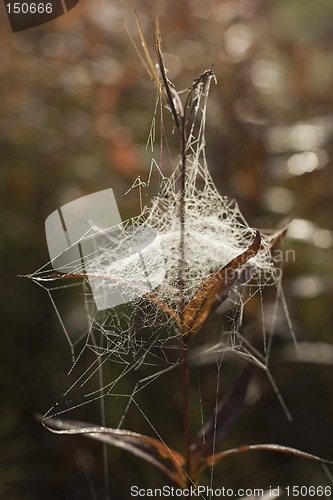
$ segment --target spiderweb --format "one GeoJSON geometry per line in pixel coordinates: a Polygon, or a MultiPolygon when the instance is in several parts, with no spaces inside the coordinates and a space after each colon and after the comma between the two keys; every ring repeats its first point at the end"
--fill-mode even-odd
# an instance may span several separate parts
{"type": "MultiPolygon", "coordinates": [[[[70,347],[72,364],[69,375],[73,381],[56,404],[47,412],[46,417],[75,414],[76,409],[98,401],[101,409],[101,424],[121,428],[133,406],[158,436],[163,439],[151,409],[145,408],[141,396],[157,379],[180,366],[181,358],[179,343],[180,333],[173,312],[179,310],[180,303],[188,303],[205,280],[249,247],[257,231],[249,226],[235,201],[221,195],[215,186],[208,169],[205,153],[205,122],[208,92],[213,75],[207,72],[195,80],[187,127],[186,160],[186,188],[183,196],[180,189],[181,169],[178,164],[168,178],[154,160],[149,178],[158,177],[159,192],[137,217],[123,223],[112,241],[105,240],[102,248],[92,249],[83,271],[80,260],[71,263],[77,272],[55,273],[50,263],[31,275],[32,279],[47,291],[70,347]],[[121,254],[120,242],[134,234],[138,235],[143,228],[152,228],[158,235],[164,270],[162,282],[150,290],[135,294],[143,284],[136,279],[135,284],[130,278],[140,272],[141,259],[134,259],[124,268],[115,258],[121,254]],[[111,308],[97,310],[92,289],[100,285],[107,293],[120,284],[130,300],[111,308]],[[182,287],[179,279],[181,237],[180,228],[180,215],[182,202],[184,206],[184,242],[182,266],[182,287]],[[81,320],[73,322],[73,314],[68,311],[66,295],[70,298],[75,318],[81,320]],[[71,332],[71,326],[81,324],[81,331],[76,327],[71,332]]],[[[217,311],[209,321],[209,334],[203,329],[189,346],[189,358],[191,367],[210,364],[217,367],[218,381],[222,361],[230,352],[260,366],[267,374],[288,417],[288,411],[269,371],[269,363],[274,327],[274,319],[281,310],[292,334],[292,329],[281,286],[281,268],[275,264],[271,245],[274,235],[268,236],[262,235],[260,250],[250,258],[244,268],[234,270],[237,275],[232,284],[220,297],[216,297],[217,311]],[[243,335],[242,327],[246,306],[254,297],[258,298],[261,335],[253,340],[243,335]],[[273,310],[267,319],[262,290],[269,285],[275,294],[273,310]]],[[[145,263],[153,275],[157,273],[156,249],[145,254],[145,263]]],[[[132,188],[144,189],[144,183],[136,179],[132,188]]],[[[198,389],[199,411],[203,414],[202,395],[198,389]]],[[[220,397],[220,388],[217,380],[215,396],[220,397]]]]}

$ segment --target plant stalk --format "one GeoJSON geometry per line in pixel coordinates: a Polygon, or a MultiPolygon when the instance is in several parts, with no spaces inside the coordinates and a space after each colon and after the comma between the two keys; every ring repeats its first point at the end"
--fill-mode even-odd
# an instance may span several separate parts
{"type": "Polygon", "coordinates": [[[185,300],[185,266],[186,262],[185,257],[185,228],[186,206],[186,132],[185,112],[180,121],[181,143],[181,166],[180,199],[180,251],[179,274],[179,283],[181,295],[180,311],[181,333],[181,356],[182,372],[181,370],[182,384],[183,414],[183,418],[185,445],[186,466],[188,477],[188,483],[191,483],[191,462],[190,447],[191,443],[190,434],[190,419],[189,396],[189,372],[187,354],[187,341],[184,332],[184,313],[186,305],[185,300]]]}
{"type": "Polygon", "coordinates": [[[181,145],[181,168],[180,191],[180,247],[179,270],[179,288],[181,296],[179,313],[181,337],[180,342],[182,371],[181,369],[183,409],[183,419],[185,443],[185,448],[186,466],[188,477],[188,484],[191,484],[191,460],[190,447],[191,443],[190,434],[189,388],[189,372],[187,354],[187,340],[185,334],[184,312],[186,307],[185,298],[185,266],[186,262],[185,257],[185,228],[186,206],[186,146],[187,142],[186,131],[186,120],[185,111],[188,103],[189,95],[184,109],[178,94],[170,85],[166,75],[160,44],[160,38],[154,35],[156,53],[161,76],[164,86],[167,100],[176,126],[180,133],[181,145]],[[175,108],[174,99],[177,103],[177,109],[175,108]]]}

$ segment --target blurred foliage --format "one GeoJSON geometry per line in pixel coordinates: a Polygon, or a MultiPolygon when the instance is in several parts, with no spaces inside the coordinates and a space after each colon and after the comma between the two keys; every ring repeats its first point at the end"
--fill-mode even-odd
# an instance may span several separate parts
{"type": "MultiPolygon", "coordinates": [[[[123,220],[140,212],[136,190],[123,197],[138,175],[144,180],[149,173],[150,155],[145,147],[155,103],[155,92],[137,58],[120,20],[123,16],[132,35],[138,37],[132,8],[136,8],[149,41],[154,30],[150,6],[144,0],[83,0],[69,14],[38,28],[12,35],[4,11],[0,21],[0,129],[1,161],[0,173],[2,349],[1,354],[2,408],[0,418],[0,497],[9,500],[41,499],[56,500],[95,498],[89,486],[90,479],[101,488],[96,497],[103,498],[100,447],[94,443],[51,435],[34,420],[34,412],[45,412],[66,389],[70,357],[56,317],[45,292],[18,276],[34,271],[48,260],[43,226],[46,216],[58,206],[76,197],[108,187],[113,187],[123,220]]],[[[207,152],[210,170],[221,192],[237,199],[247,219],[252,227],[274,227],[282,221],[292,220],[286,246],[296,251],[296,262],[287,262],[284,282],[288,306],[299,341],[331,343],[333,319],[332,299],[333,195],[332,167],[333,83],[333,3],[329,0],[312,2],[281,0],[184,0],[180,2],[161,0],[158,4],[166,68],[178,89],[188,87],[196,76],[213,64],[218,82],[210,96],[207,123],[207,152]]],[[[285,327],[278,322],[272,357],[272,371],[295,420],[288,424],[264,375],[258,374],[256,390],[261,397],[244,412],[224,446],[267,441],[290,445],[332,459],[333,380],[332,362],[315,352],[309,362],[299,363],[284,351],[285,327]]],[[[220,464],[215,473],[226,486],[264,487],[273,484],[328,484],[321,467],[292,457],[256,453],[250,456],[236,457],[220,464]]],[[[114,449],[110,451],[111,499],[128,498],[128,484],[161,485],[160,478],[148,467],[114,449]]],[[[163,386],[155,384],[147,400],[171,435],[170,445],[178,447],[182,440],[178,401],[169,387],[179,387],[174,373],[163,386]]],[[[207,376],[202,386],[214,399],[213,380],[207,376]]],[[[177,156],[177,141],[170,137],[171,155],[177,156]]],[[[251,325],[257,313],[255,303],[247,321],[251,325]]]]}

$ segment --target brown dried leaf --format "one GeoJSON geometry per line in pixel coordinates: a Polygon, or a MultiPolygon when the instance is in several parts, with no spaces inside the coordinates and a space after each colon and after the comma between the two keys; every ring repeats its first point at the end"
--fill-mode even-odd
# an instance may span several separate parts
{"type": "Polygon", "coordinates": [[[88,423],[51,418],[42,420],[42,424],[50,431],[57,434],[76,435],[81,434],[92,439],[98,440],[123,449],[149,462],[164,473],[170,479],[175,483],[182,487],[186,482],[187,478],[182,467],[185,463],[185,459],[182,454],[170,448],[164,443],[152,437],[126,430],[109,428],[98,426],[94,426],[88,423]],[[170,461],[173,471],[157,458],[161,458],[170,461]]]}
{"type": "Polygon", "coordinates": [[[285,238],[288,228],[288,226],[284,226],[283,228],[277,231],[272,232],[267,230],[261,230],[261,233],[267,242],[269,246],[270,250],[275,250],[281,242],[285,238]]]}
{"type": "Polygon", "coordinates": [[[256,231],[255,237],[249,248],[233,259],[225,266],[210,276],[204,283],[186,307],[183,313],[183,333],[185,336],[199,331],[204,322],[207,318],[215,301],[217,296],[221,294],[235,282],[238,276],[235,270],[245,264],[249,259],[257,254],[260,248],[261,238],[259,231],[256,231]]]}
{"type": "Polygon", "coordinates": [[[327,460],[315,455],[293,448],[275,444],[257,444],[255,445],[246,445],[224,451],[211,456],[206,458],[203,466],[200,471],[201,472],[205,469],[214,465],[219,461],[223,459],[229,455],[247,452],[250,451],[277,451],[275,452],[290,454],[302,458],[323,463],[326,464],[333,465],[333,461],[327,460]]]}

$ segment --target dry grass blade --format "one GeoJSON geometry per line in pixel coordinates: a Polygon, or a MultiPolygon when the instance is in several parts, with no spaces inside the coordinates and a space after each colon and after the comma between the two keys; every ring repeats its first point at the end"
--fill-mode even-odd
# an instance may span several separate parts
{"type": "Polygon", "coordinates": [[[178,94],[174,91],[173,94],[170,88],[170,83],[166,75],[166,71],[163,60],[163,56],[161,48],[161,40],[159,32],[159,19],[155,11],[155,28],[156,32],[154,38],[155,51],[158,63],[154,65],[142,28],[137,12],[134,10],[138,30],[143,51],[143,55],[138,47],[127,27],[123,21],[124,27],[131,42],[143,66],[151,79],[154,83],[159,93],[164,96],[170,107],[177,128],[180,129],[179,117],[174,104],[174,98],[179,100],[178,94]]]}
{"type": "Polygon", "coordinates": [[[123,20],[123,24],[129,38],[139,58],[141,63],[147,72],[149,76],[150,79],[156,83],[155,75],[151,70],[146,62],[139,49],[133,38],[126,25],[123,20]]]}
{"type": "Polygon", "coordinates": [[[185,308],[183,315],[183,335],[197,333],[207,318],[215,301],[217,296],[221,294],[233,284],[237,279],[236,269],[244,265],[250,258],[255,256],[260,249],[261,239],[259,231],[257,231],[254,239],[249,248],[233,259],[224,267],[210,276],[201,287],[185,308]]]}
{"type": "Polygon", "coordinates": [[[174,482],[180,486],[184,485],[186,481],[186,476],[183,470],[183,466],[185,462],[183,455],[167,446],[162,442],[154,438],[127,430],[107,428],[108,427],[94,426],[88,423],[51,418],[42,420],[42,424],[51,432],[59,434],[76,435],[80,434],[125,450],[147,461],[156,467],[174,482]],[[172,470],[158,459],[168,460],[174,470],[172,470]]]}
{"type": "Polygon", "coordinates": [[[124,27],[129,38],[143,66],[147,72],[150,78],[154,83],[159,92],[161,90],[161,84],[149,51],[138,16],[136,11],[134,11],[142,47],[143,47],[144,54],[143,56],[141,52],[123,20],[124,27]]]}
{"type": "MultiPolygon", "coordinates": [[[[158,64],[162,79],[167,101],[170,107],[173,118],[176,126],[179,131],[181,126],[178,113],[176,110],[170,86],[169,81],[166,75],[166,70],[164,65],[162,52],[161,47],[161,40],[159,36],[154,36],[156,54],[157,56],[158,64]]],[[[174,92],[174,97],[178,99],[178,94],[174,92]]]]}
{"type": "Polygon", "coordinates": [[[160,89],[160,81],[154,64],[151,57],[146,40],[144,36],[141,24],[138,15],[136,11],[134,11],[141,42],[143,48],[147,63],[153,76],[153,80],[155,84],[159,91],[160,89]]]}

